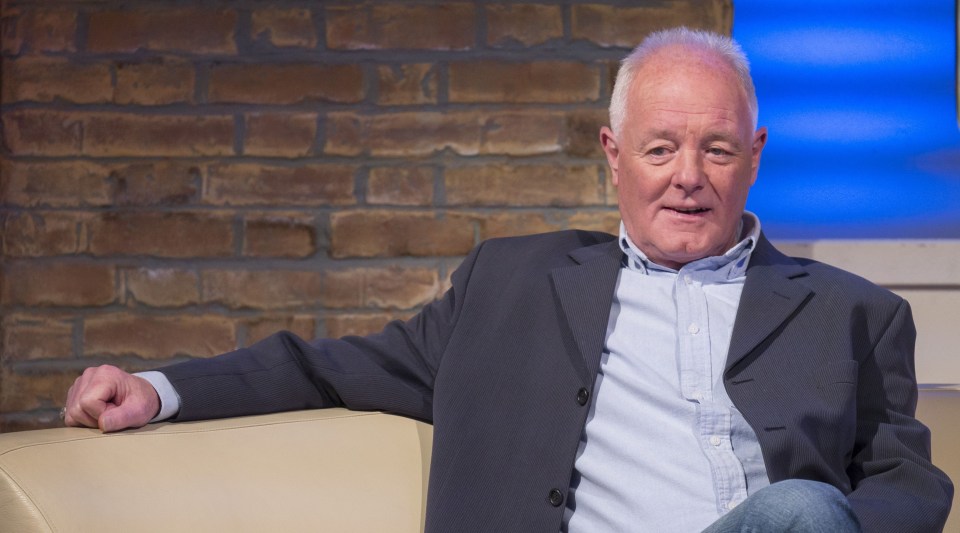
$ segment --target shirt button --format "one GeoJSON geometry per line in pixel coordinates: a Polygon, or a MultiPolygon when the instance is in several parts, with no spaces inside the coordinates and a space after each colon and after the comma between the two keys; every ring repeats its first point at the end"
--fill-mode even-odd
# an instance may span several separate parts
{"type": "Polygon", "coordinates": [[[688,327],[688,332],[692,334],[697,334],[700,330],[699,326],[695,323],[691,323],[688,327]]]}
{"type": "Polygon", "coordinates": [[[685,275],[683,279],[684,279],[684,282],[688,285],[692,284],[692,279],[690,275],[685,275]]]}
{"type": "Polygon", "coordinates": [[[699,401],[702,402],[704,399],[704,395],[702,392],[698,391],[694,393],[694,398],[699,401]]]}
{"type": "Polygon", "coordinates": [[[721,439],[717,436],[711,436],[709,440],[712,445],[715,446],[719,446],[721,443],[721,439]]]}
{"type": "Polygon", "coordinates": [[[584,406],[588,403],[590,394],[586,388],[580,388],[577,394],[577,402],[580,406],[584,406]]]}
{"type": "Polygon", "coordinates": [[[548,495],[548,500],[551,505],[555,507],[559,507],[563,503],[564,497],[562,492],[558,489],[554,488],[555,489],[551,489],[548,495]]]}
{"type": "Polygon", "coordinates": [[[729,501],[731,502],[727,502],[725,506],[727,510],[732,510],[738,506],[739,505],[739,501],[729,501]]]}

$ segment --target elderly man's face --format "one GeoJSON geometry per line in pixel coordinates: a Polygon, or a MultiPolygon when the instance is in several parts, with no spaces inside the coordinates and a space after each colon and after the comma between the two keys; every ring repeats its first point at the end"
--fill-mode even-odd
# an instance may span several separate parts
{"type": "Polygon", "coordinates": [[[625,121],[616,136],[607,128],[601,129],[601,140],[618,190],[620,215],[631,239],[654,262],[674,268],[704,257],[722,254],[737,241],[736,233],[749,190],[756,178],[761,152],[766,140],[765,128],[753,132],[746,97],[733,69],[722,60],[709,53],[673,46],[655,52],[640,69],[630,89],[625,121]]]}

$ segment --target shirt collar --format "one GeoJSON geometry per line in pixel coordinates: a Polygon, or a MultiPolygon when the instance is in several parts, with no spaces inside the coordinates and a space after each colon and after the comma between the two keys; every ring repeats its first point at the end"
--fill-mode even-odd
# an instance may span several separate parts
{"type": "MultiPolygon", "coordinates": [[[[739,241],[721,256],[711,256],[694,261],[683,266],[680,270],[688,271],[695,270],[706,270],[715,272],[725,279],[735,279],[745,274],[752,253],[759,238],[760,230],[760,223],[758,217],[751,212],[745,210],[741,219],[738,233],[740,237],[739,241]]],[[[653,270],[675,273],[679,271],[651,261],[633,242],[628,235],[624,225],[621,220],[619,234],[619,245],[625,255],[624,266],[646,274],[653,270]]]]}

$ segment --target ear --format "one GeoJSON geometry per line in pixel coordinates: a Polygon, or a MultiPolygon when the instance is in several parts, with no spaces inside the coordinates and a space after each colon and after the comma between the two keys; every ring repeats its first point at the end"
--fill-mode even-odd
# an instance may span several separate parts
{"type": "Polygon", "coordinates": [[[612,177],[612,182],[614,186],[618,186],[618,159],[619,149],[613,132],[609,127],[605,126],[600,129],[600,141],[611,171],[612,177]]]}
{"type": "Polygon", "coordinates": [[[757,178],[761,155],[763,149],[767,140],[767,131],[766,127],[760,127],[754,135],[754,140],[752,145],[751,168],[751,185],[754,184],[757,178]]]}

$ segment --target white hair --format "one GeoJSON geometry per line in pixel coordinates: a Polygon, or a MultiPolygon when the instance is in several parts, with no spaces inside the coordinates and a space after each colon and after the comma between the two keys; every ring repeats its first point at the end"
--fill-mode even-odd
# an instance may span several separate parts
{"type": "Polygon", "coordinates": [[[609,108],[609,117],[612,131],[618,135],[626,116],[629,89],[641,67],[651,54],[665,47],[676,45],[681,45],[713,52],[728,62],[735,72],[746,95],[748,108],[752,118],[752,131],[755,131],[758,123],[758,104],[754,86],[750,73],[749,62],[740,45],[731,38],[708,31],[688,29],[684,26],[651,33],[625,58],[621,61],[621,65],[616,77],[609,108]]]}

